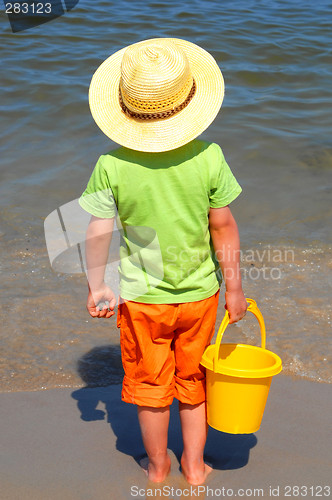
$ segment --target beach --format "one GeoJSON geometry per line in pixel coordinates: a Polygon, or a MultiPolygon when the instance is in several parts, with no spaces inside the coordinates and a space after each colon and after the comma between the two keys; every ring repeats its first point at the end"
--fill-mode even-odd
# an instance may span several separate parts
{"type": "Polygon", "coordinates": [[[18,500],[32,498],[36,500],[54,500],[61,498],[72,500],[100,500],[105,498],[124,500],[135,498],[229,498],[236,496],[268,498],[330,497],[332,459],[331,454],[332,441],[330,429],[330,417],[332,410],[332,388],[330,384],[319,384],[280,375],[273,379],[261,429],[254,434],[228,435],[210,428],[206,448],[206,459],[214,468],[203,487],[191,487],[185,480],[178,469],[181,446],[180,428],[176,401],[172,405],[168,447],[172,462],[172,471],[164,483],[154,484],[148,481],[139,463],[144,454],[134,405],[123,403],[120,398],[121,386],[115,385],[103,388],[59,389],[31,392],[1,394],[1,434],[2,438],[1,495],[2,500],[18,500]]]}
{"type": "MultiPolygon", "coordinates": [[[[331,101],[330,32],[326,20],[332,12],[329,2],[297,4],[281,1],[261,4],[258,9],[255,2],[239,2],[236,7],[231,2],[195,1],[189,9],[173,0],[159,3],[121,1],[121,8],[115,8],[112,2],[91,2],[81,0],[71,11],[50,22],[14,33],[5,16],[1,18],[1,69],[4,98],[2,102],[2,133],[0,139],[0,226],[2,342],[0,356],[0,391],[7,392],[79,386],[82,382],[77,370],[77,362],[93,349],[110,345],[118,361],[118,332],[112,323],[93,322],[85,310],[87,282],[81,268],[76,245],[83,249],[87,218],[83,211],[73,227],[71,210],[84,190],[99,156],[117,147],[96,126],[89,110],[88,89],[93,72],[109,54],[137,40],[156,36],[185,38],[199,44],[212,54],[222,71],[225,82],[225,96],[220,114],[200,138],[220,144],[229,165],[244,191],[230,206],[239,226],[242,252],[241,266],[246,296],[255,299],[263,313],[268,328],[268,346],[282,358],[285,373],[319,382],[332,383],[331,309],[332,261],[331,215],[332,155],[331,133],[332,124],[331,101]],[[52,255],[48,251],[53,240],[63,239],[52,255]]],[[[243,342],[258,343],[256,327],[252,319],[227,334],[243,342]]],[[[104,366],[105,379],[98,382],[107,384],[108,369],[104,366]]],[[[117,376],[118,362],[110,377],[117,376]]]]}
{"type": "MultiPolygon", "coordinates": [[[[161,1],[81,1],[68,3],[62,15],[50,21],[15,32],[4,11],[0,14],[1,70],[0,207],[1,336],[0,340],[1,458],[1,500],[118,499],[159,497],[172,498],[254,497],[305,498],[329,497],[332,465],[331,420],[332,362],[331,321],[332,259],[331,204],[332,182],[332,97],[330,53],[332,6],[327,0],[300,3],[276,0],[270,2],[197,0],[191,2],[161,1]],[[225,78],[225,96],[220,114],[200,138],[219,144],[231,169],[244,191],[230,206],[239,227],[241,242],[241,269],[245,296],[256,300],[266,322],[268,348],[282,358],[283,372],[273,379],[262,425],[256,434],[233,436],[210,430],[205,459],[215,468],[205,484],[212,490],[191,491],[179,471],[180,433],[176,401],[173,406],[169,437],[172,472],[160,491],[147,481],[139,462],[144,452],[134,406],[122,403],[120,395],[123,373],[116,319],[93,320],[86,311],[87,279],[81,267],[87,216],[78,212],[78,200],[100,155],[118,147],[97,128],[89,110],[88,91],[93,72],[110,54],[133,42],[154,37],[186,38],[212,53],[225,78]]],[[[259,324],[249,313],[241,322],[226,329],[224,341],[260,345],[259,324]]],[[[224,315],[224,288],[222,284],[216,330],[224,315]]],[[[110,253],[119,251],[115,239],[110,253]]]]}

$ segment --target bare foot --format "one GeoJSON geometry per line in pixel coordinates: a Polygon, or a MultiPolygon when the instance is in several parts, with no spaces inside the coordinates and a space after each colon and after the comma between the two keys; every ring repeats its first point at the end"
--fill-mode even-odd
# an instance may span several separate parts
{"type": "Polygon", "coordinates": [[[167,455],[164,460],[158,463],[158,466],[149,461],[148,457],[143,458],[140,462],[141,467],[142,467],[149,480],[153,482],[161,482],[165,480],[170,471],[171,467],[171,461],[169,456],[167,455]]]}
{"type": "Polygon", "coordinates": [[[212,472],[213,468],[209,465],[203,462],[199,465],[195,464],[187,464],[185,459],[182,456],[181,461],[181,466],[182,472],[185,478],[189,484],[196,485],[200,485],[204,483],[208,475],[212,472]]]}

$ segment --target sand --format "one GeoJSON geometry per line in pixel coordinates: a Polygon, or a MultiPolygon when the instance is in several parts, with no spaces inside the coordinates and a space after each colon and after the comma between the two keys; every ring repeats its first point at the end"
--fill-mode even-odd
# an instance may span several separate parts
{"type": "Polygon", "coordinates": [[[77,500],[152,498],[230,498],[234,496],[270,498],[302,498],[327,497],[332,475],[332,445],[331,426],[332,404],[332,385],[315,383],[279,375],[273,379],[267,405],[260,430],[250,435],[229,435],[210,429],[206,449],[206,456],[214,468],[204,487],[190,487],[179,472],[179,458],[181,450],[180,429],[176,401],[173,405],[169,435],[169,446],[172,463],[172,472],[164,484],[154,485],[148,481],[139,465],[144,452],[139,432],[135,406],[120,402],[120,385],[114,385],[106,388],[56,389],[38,392],[1,393],[1,500],[77,500]],[[297,493],[296,486],[304,487],[297,493]]]}

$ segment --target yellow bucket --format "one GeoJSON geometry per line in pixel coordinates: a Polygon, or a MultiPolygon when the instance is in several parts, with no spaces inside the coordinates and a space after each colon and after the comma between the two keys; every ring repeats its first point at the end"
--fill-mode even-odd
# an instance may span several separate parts
{"type": "Polygon", "coordinates": [[[254,300],[248,298],[248,311],[252,312],[258,320],[261,332],[261,347],[242,344],[221,344],[223,334],[229,322],[229,316],[227,310],[218,332],[215,344],[208,346],[203,355],[201,363],[206,369],[207,407],[207,420],[209,425],[217,430],[233,434],[246,434],[256,432],[260,427],[271,382],[273,376],[281,372],[282,368],[281,358],[265,348],[266,336],[265,326],[263,317],[254,300]]]}

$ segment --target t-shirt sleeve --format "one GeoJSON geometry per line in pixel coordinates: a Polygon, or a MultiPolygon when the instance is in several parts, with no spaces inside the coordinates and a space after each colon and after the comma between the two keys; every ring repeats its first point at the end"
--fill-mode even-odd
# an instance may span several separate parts
{"type": "Polygon", "coordinates": [[[211,167],[213,171],[213,175],[211,176],[210,193],[209,200],[210,198],[210,207],[215,208],[220,208],[226,206],[236,199],[238,195],[242,192],[242,189],[235,178],[225,159],[221,149],[217,144],[213,144],[213,155],[209,161],[212,163],[211,167]]]}
{"type": "Polygon", "coordinates": [[[81,207],[89,213],[97,217],[104,218],[113,218],[116,214],[116,206],[108,176],[103,164],[103,156],[101,156],[98,161],[89,180],[86,189],[78,200],[81,207]]]}

